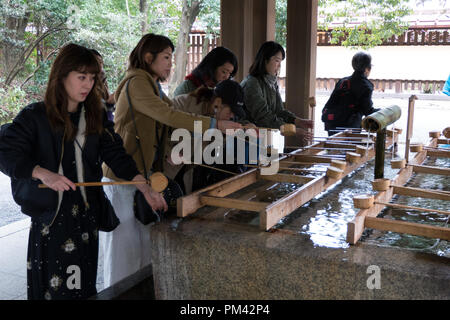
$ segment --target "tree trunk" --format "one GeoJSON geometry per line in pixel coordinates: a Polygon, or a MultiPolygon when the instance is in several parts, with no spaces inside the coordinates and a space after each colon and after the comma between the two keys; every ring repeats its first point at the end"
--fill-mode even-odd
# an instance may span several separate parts
{"type": "MultiPolygon", "coordinates": [[[[36,67],[39,67],[40,64],[43,60],[43,45],[44,44],[40,43],[36,46],[36,67]]],[[[41,20],[39,16],[38,19],[35,23],[36,25],[36,37],[38,38],[41,36],[43,28],[42,29],[41,20]]]]}
{"type": "Polygon", "coordinates": [[[181,21],[180,26],[180,31],[177,39],[176,50],[174,56],[175,64],[175,68],[169,84],[169,96],[172,97],[175,90],[177,86],[181,83],[184,78],[186,72],[188,37],[193,24],[200,11],[200,5],[203,0],[194,0],[190,1],[186,0],[183,0],[183,5],[181,21]]]}
{"type": "Polygon", "coordinates": [[[147,31],[148,11],[148,1],[146,0],[140,0],[139,3],[139,8],[142,15],[143,15],[141,25],[141,30],[143,36],[147,31]]]}
{"type": "Polygon", "coordinates": [[[0,42],[0,44],[2,51],[4,70],[3,70],[5,75],[10,73],[18,58],[23,50],[25,46],[25,30],[29,19],[30,13],[28,12],[23,16],[19,17],[15,16],[4,16],[5,22],[5,36],[4,40],[0,42]]]}

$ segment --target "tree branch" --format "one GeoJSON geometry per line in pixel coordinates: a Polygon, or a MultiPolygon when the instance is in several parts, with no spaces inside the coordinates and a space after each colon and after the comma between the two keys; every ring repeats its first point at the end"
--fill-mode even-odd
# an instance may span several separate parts
{"type": "Polygon", "coordinates": [[[5,85],[7,86],[11,84],[13,80],[22,69],[23,71],[24,65],[24,64],[31,54],[37,45],[42,41],[48,36],[54,33],[65,30],[70,30],[67,28],[60,28],[63,24],[63,23],[52,29],[51,29],[42,34],[42,35],[33,42],[29,44],[27,48],[22,52],[22,54],[17,61],[7,76],[5,80],[5,85]]]}

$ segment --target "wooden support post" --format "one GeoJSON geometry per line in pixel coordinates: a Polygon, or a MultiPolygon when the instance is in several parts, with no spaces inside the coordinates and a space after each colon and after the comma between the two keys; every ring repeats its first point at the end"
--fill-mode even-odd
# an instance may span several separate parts
{"type": "MultiPolygon", "coordinates": [[[[318,0],[306,0],[302,1],[294,0],[287,0],[287,19],[286,26],[287,30],[286,49],[286,108],[293,112],[300,117],[314,120],[314,108],[310,108],[309,98],[315,96],[316,74],[317,36],[318,4],[318,0]]],[[[295,145],[294,137],[286,139],[286,144],[295,145]]]]}

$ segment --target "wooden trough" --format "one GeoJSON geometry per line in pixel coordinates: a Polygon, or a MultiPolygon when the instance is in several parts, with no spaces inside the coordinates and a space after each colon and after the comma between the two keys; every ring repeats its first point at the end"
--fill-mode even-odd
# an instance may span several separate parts
{"type": "Polygon", "coordinates": [[[400,195],[427,198],[450,201],[450,192],[444,191],[405,187],[404,186],[414,173],[419,173],[445,175],[450,175],[450,169],[422,165],[427,156],[441,156],[450,157],[450,152],[446,151],[432,151],[438,144],[447,142],[445,139],[432,138],[427,147],[416,153],[414,158],[409,162],[405,168],[401,169],[391,182],[389,187],[384,191],[381,191],[374,196],[374,204],[368,208],[360,210],[352,221],[348,223],[347,236],[347,242],[355,245],[360,238],[365,228],[369,228],[387,231],[396,232],[441,239],[450,241],[450,228],[401,221],[381,218],[376,217],[386,207],[392,207],[410,209],[426,212],[433,212],[450,215],[450,212],[446,211],[427,208],[420,208],[389,203],[394,195],[400,195]]]}
{"type": "MultiPolygon", "coordinates": [[[[295,150],[279,159],[279,167],[283,168],[307,164],[311,165],[324,163],[337,168],[330,170],[339,174],[329,177],[325,171],[316,176],[303,176],[283,173],[287,169],[281,169],[277,174],[269,175],[262,175],[260,169],[256,168],[230,178],[178,199],[177,206],[177,215],[184,218],[194,213],[203,206],[210,206],[259,212],[261,230],[269,230],[283,218],[355,170],[374,157],[375,153],[373,145],[369,146],[364,157],[357,153],[350,163],[337,154],[325,154],[324,148],[333,148],[337,145],[355,149],[357,144],[366,145],[360,141],[367,138],[367,134],[353,133],[345,131],[330,137],[326,140],[314,144],[308,148],[295,150]],[[226,197],[262,180],[277,183],[283,182],[300,184],[300,187],[273,202],[251,201],[226,197]],[[354,143],[343,144],[338,141],[350,141],[354,139],[354,143]]],[[[387,137],[385,146],[390,147],[397,136],[393,137],[387,137]]]]}

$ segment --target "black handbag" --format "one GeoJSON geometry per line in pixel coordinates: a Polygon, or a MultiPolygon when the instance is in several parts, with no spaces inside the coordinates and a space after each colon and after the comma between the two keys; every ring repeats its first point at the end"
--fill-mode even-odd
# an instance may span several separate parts
{"type": "MultiPolygon", "coordinates": [[[[161,210],[155,211],[148,203],[140,190],[136,190],[134,197],[133,208],[135,218],[143,224],[146,225],[153,222],[161,222],[164,212],[161,210]]],[[[176,213],[176,202],[177,198],[183,196],[182,188],[176,182],[171,179],[168,179],[168,185],[162,193],[165,200],[169,208],[165,215],[176,213]]],[[[128,89],[129,79],[126,85],[126,92],[132,120],[135,128],[136,138],[136,142],[140,153],[145,175],[145,179],[148,180],[148,173],[145,166],[145,161],[140,142],[140,138],[138,133],[133,110],[128,89]]],[[[160,140],[156,131],[158,143],[157,147],[158,149],[162,141],[162,136],[160,140]]],[[[158,152],[157,150],[153,164],[153,167],[158,159],[158,152]]]]}
{"type": "Polygon", "coordinates": [[[133,208],[135,216],[140,222],[146,225],[152,222],[160,222],[163,216],[176,214],[176,206],[177,198],[183,196],[183,193],[179,184],[169,178],[167,188],[163,192],[163,196],[168,205],[168,209],[165,213],[159,210],[157,211],[153,210],[146,200],[142,192],[138,190],[135,192],[133,208]]]}
{"type": "MultiPolygon", "coordinates": [[[[120,223],[120,221],[116,214],[114,209],[110,201],[107,197],[102,187],[91,187],[97,189],[97,201],[99,205],[99,209],[97,215],[97,224],[100,231],[106,232],[110,232],[117,228],[120,223]]],[[[92,172],[96,172],[94,167],[89,160],[79,142],[75,139],[76,144],[80,148],[82,156],[84,159],[84,161],[88,166],[92,172]]]]}

